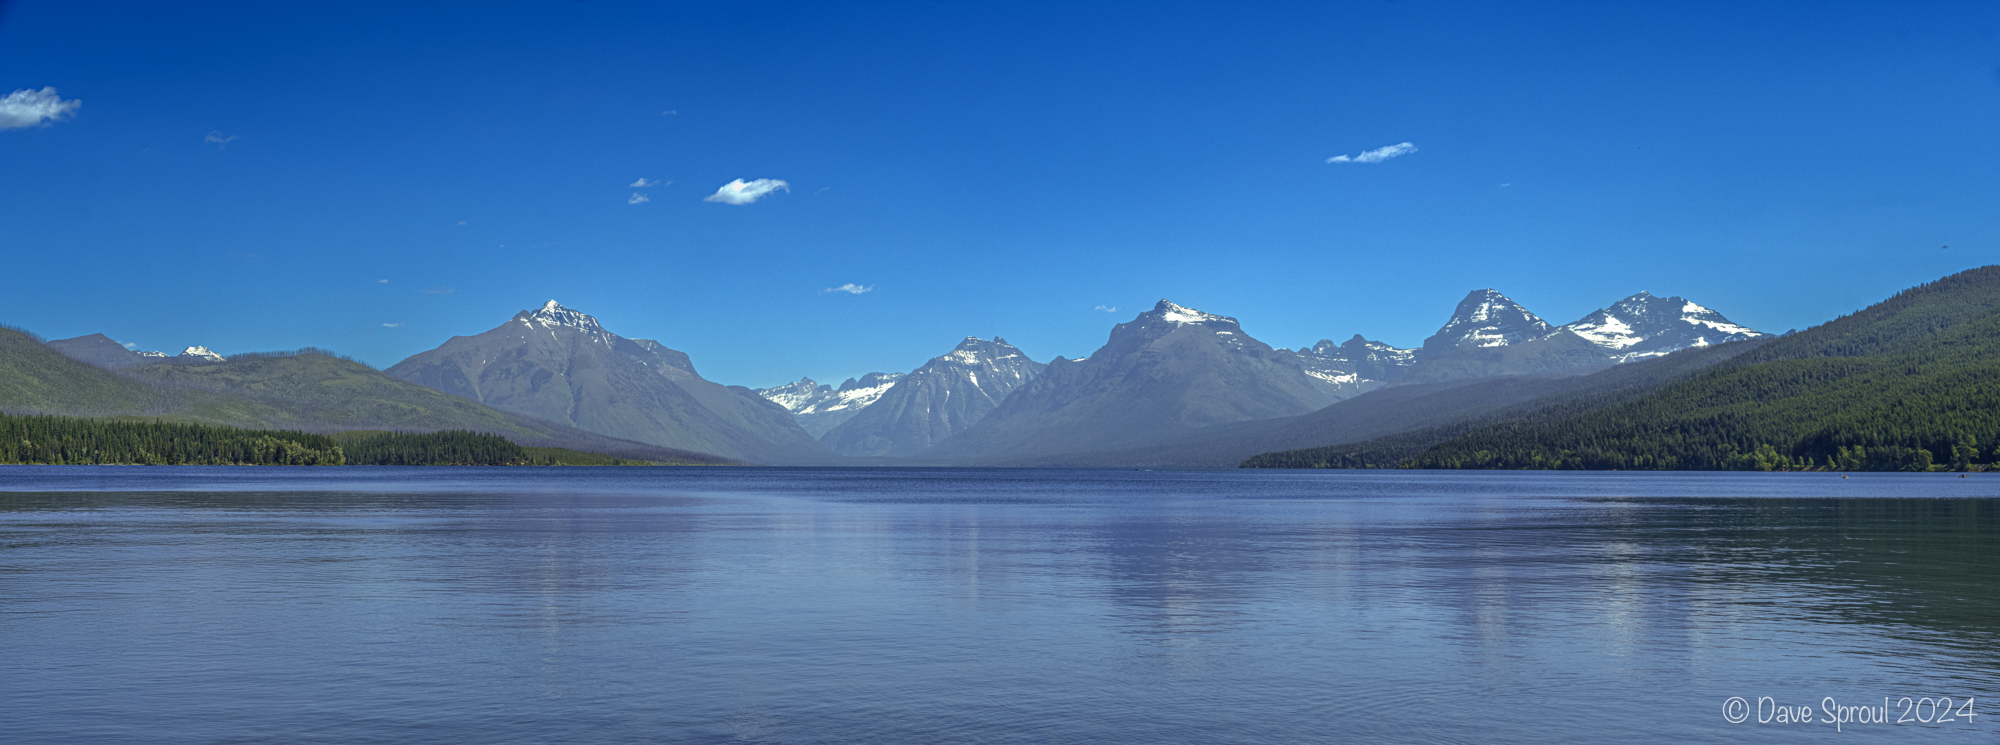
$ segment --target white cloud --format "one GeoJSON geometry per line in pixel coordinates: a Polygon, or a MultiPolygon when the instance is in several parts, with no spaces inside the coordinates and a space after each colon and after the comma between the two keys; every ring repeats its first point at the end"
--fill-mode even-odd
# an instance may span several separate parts
{"type": "Polygon", "coordinates": [[[1417,152],[1418,148],[1411,142],[1404,142],[1366,151],[1354,156],[1341,155],[1327,159],[1326,163],[1378,163],[1393,158],[1412,153],[1417,152]]]}
{"type": "Polygon", "coordinates": [[[69,117],[82,105],[80,100],[61,100],[54,87],[45,87],[38,91],[30,89],[16,90],[0,100],[0,130],[44,126],[69,117]]]}
{"type": "Polygon", "coordinates": [[[641,177],[629,185],[632,188],[648,188],[659,185],[661,182],[657,180],[651,180],[641,177]]]}
{"type": "Polygon", "coordinates": [[[462,220],[457,222],[457,226],[467,226],[469,222],[462,220]]]}
{"type": "Polygon", "coordinates": [[[829,293],[842,292],[852,294],[860,294],[872,291],[875,287],[848,283],[840,286],[823,289],[821,293],[829,293]]]}
{"type": "Polygon", "coordinates": [[[716,193],[705,198],[704,201],[736,205],[748,205],[778,190],[789,191],[789,185],[786,181],[774,179],[758,179],[747,182],[741,179],[737,179],[720,187],[716,193]]]}
{"type": "Polygon", "coordinates": [[[379,278],[378,283],[389,283],[389,279],[383,278],[385,279],[380,279],[379,278]]]}
{"type": "Polygon", "coordinates": [[[120,345],[129,350],[137,350],[138,345],[136,343],[126,342],[121,342],[120,345]]]}
{"type": "Polygon", "coordinates": [[[661,112],[661,116],[678,116],[678,110],[668,110],[661,112]]]}
{"type": "Polygon", "coordinates": [[[649,197],[643,194],[635,192],[628,198],[628,204],[633,204],[633,205],[645,203],[650,201],[649,197]]]}
{"type": "Polygon", "coordinates": [[[238,139],[238,135],[225,135],[219,131],[212,131],[203,138],[205,143],[217,145],[220,149],[226,149],[227,144],[238,139]]]}
{"type": "Polygon", "coordinates": [[[1110,313],[1116,312],[1119,309],[1115,306],[1098,305],[1092,310],[1110,313]]]}
{"type": "Polygon", "coordinates": [[[405,325],[402,323],[383,323],[382,326],[388,328],[392,328],[399,327],[405,325]]]}

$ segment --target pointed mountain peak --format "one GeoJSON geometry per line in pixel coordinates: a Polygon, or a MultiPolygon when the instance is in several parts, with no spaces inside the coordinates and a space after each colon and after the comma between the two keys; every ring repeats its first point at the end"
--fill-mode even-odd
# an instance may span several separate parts
{"type": "Polygon", "coordinates": [[[1488,288],[1471,291],[1456,307],[1450,320],[1435,334],[1424,342],[1424,349],[1503,346],[1545,337],[1556,331],[1552,326],[1497,290],[1488,288]]]}
{"type": "Polygon", "coordinates": [[[595,318],[581,312],[564,307],[552,298],[536,311],[524,311],[515,318],[523,322],[544,327],[565,327],[600,333],[605,331],[595,318]]]}
{"type": "Polygon", "coordinates": [[[204,346],[191,346],[184,349],[178,356],[183,358],[200,359],[217,362],[224,361],[224,357],[212,351],[204,346]]]}
{"type": "Polygon", "coordinates": [[[1222,323],[1233,326],[1237,324],[1236,319],[1207,313],[1177,304],[1162,298],[1152,311],[1141,315],[1141,320],[1150,316],[1157,320],[1176,325],[1191,324],[1222,323]]]}

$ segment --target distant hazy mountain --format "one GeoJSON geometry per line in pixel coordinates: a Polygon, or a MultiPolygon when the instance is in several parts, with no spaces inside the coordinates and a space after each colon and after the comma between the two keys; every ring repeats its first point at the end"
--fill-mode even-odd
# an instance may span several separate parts
{"type": "Polygon", "coordinates": [[[1315,410],[1344,398],[1345,385],[1311,374],[1295,352],[1274,349],[1244,333],[1235,319],[1202,312],[1163,300],[1153,309],[1113,329],[1106,344],[1086,359],[1073,361],[1059,357],[1034,378],[1011,393],[995,410],[969,428],[919,453],[921,458],[969,462],[996,461],[1028,455],[1106,449],[1225,422],[1293,416],[1315,410]]]}
{"type": "Polygon", "coordinates": [[[1765,336],[1764,332],[1734,324],[1717,312],[1679,297],[1663,298],[1640,292],[1563,327],[1606,351],[1617,362],[1625,362],[1668,354],[1683,349],[1765,336]]]}
{"type": "Polygon", "coordinates": [[[880,398],[822,436],[820,441],[838,454],[858,456],[908,456],[969,427],[992,411],[1018,387],[1035,377],[1047,365],[1033,361],[999,336],[990,341],[968,337],[947,354],[933,358],[886,389],[880,398]]]}
{"type": "Polygon", "coordinates": [[[101,333],[47,342],[47,347],[73,359],[107,370],[123,369],[157,362],[166,356],[158,352],[144,353],[132,351],[101,333]]]}
{"type": "Polygon", "coordinates": [[[754,390],[758,395],[788,409],[806,432],[816,438],[851,418],[876,401],[904,375],[900,373],[876,373],[867,373],[859,379],[849,378],[837,388],[817,383],[808,377],[787,385],[754,390]]]}
{"type": "Polygon", "coordinates": [[[1367,340],[1358,334],[1338,345],[1323,339],[1311,348],[1301,348],[1295,352],[1307,373],[1341,388],[1345,396],[1357,395],[1402,377],[1414,364],[1416,350],[1396,348],[1386,344],[1367,340]]]}
{"type": "Polygon", "coordinates": [[[538,310],[521,312],[499,327],[474,336],[455,336],[434,350],[415,355],[386,370],[389,375],[506,410],[555,421],[610,436],[764,463],[812,462],[831,456],[793,420],[791,413],[746,388],[722,385],[700,378],[686,355],[651,340],[631,340],[604,330],[595,318],[550,301],[538,310]]]}

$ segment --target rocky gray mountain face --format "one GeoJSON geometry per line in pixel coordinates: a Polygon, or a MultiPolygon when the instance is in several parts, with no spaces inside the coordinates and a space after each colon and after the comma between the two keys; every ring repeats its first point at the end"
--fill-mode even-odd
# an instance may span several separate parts
{"type": "Polygon", "coordinates": [[[826,433],[819,440],[838,455],[908,457],[971,426],[997,408],[1010,394],[1041,372],[1047,365],[1034,361],[998,336],[991,341],[968,337],[947,354],[933,358],[886,389],[878,399],[826,433]]]}
{"type": "Polygon", "coordinates": [[[1483,348],[1512,345],[1547,337],[1554,331],[1550,324],[1493,288],[1471,291],[1457,306],[1448,322],[1422,344],[1422,354],[1433,355],[1456,349],[1483,348]]]}
{"type": "Polygon", "coordinates": [[[1408,384],[1503,376],[1581,374],[1616,364],[1668,354],[1678,350],[1764,336],[1761,332],[1731,323],[1717,312],[1677,297],[1661,298],[1641,292],[1565,326],[1553,327],[1496,290],[1486,289],[1470,292],[1444,326],[1424,342],[1411,371],[1398,382],[1408,384]]]}
{"type": "Polygon", "coordinates": [[[628,339],[604,330],[595,318],[550,301],[537,311],[523,311],[499,327],[474,336],[455,336],[436,349],[410,357],[385,371],[388,375],[481,402],[498,409],[542,418],[613,437],[763,463],[814,463],[831,456],[794,421],[789,411],[743,387],[725,386],[700,378],[686,355],[652,340],[628,339]]]}
{"type": "Polygon", "coordinates": [[[818,383],[807,377],[797,382],[772,388],[754,389],[757,394],[788,409],[806,432],[816,438],[851,418],[876,401],[904,375],[900,373],[876,373],[867,374],[858,379],[850,377],[837,387],[818,383]]]}
{"type": "Polygon", "coordinates": [[[1058,357],[1039,374],[1006,397],[995,410],[964,431],[943,440],[918,454],[920,458],[968,462],[997,461],[1044,453],[1079,452],[1131,444],[1225,422],[1293,416],[1313,411],[1344,398],[1345,385],[1311,374],[1296,352],[1274,349],[1244,333],[1236,319],[1202,312],[1163,300],[1153,309],[1113,329],[1106,344],[1086,359],[1073,361],[1058,357]]]}

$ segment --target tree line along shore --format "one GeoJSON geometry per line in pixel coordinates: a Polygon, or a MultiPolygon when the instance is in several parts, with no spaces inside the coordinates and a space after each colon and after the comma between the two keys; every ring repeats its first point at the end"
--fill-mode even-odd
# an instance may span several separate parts
{"type": "Polygon", "coordinates": [[[104,419],[45,415],[0,415],[0,464],[43,465],[281,465],[298,466],[379,465],[429,466],[450,465],[517,466],[589,465],[596,466],[663,465],[658,463],[559,448],[524,447],[498,435],[464,430],[417,433],[357,430],[324,435],[290,430],[265,430],[126,417],[104,419]]]}

